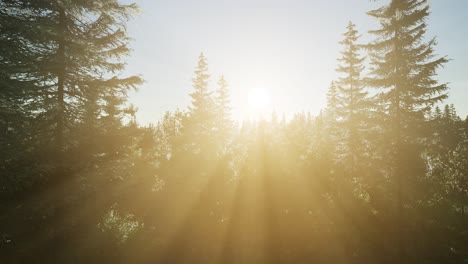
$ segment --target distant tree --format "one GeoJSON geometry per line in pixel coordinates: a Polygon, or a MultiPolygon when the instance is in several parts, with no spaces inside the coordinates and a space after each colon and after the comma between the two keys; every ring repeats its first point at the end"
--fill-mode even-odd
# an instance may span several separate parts
{"type": "Polygon", "coordinates": [[[202,52],[199,57],[198,63],[195,72],[195,77],[192,79],[194,91],[190,95],[192,99],[191,104],[189,108],[190,112],[190,118],[199,121],[201,121],[208,118],[209,119],[213,118],[214,112],[213,106],[214,101],[213,100],[212,93],[209,89],[209,85],[210,75],[208,71],[208,67],[206,59],[202,52]]]}
{"type": "Polygon", "coordinates": [[[195,77],[192,79],[194,91],[190,95],[192,99],[184,126],[184,134],[186,137],[188,146],[191,152],[207,157],[211,155],[214,150],[212,144],[216,128],[217,106],[213,95],[209,88],[210,75],[208,71],[208,65],[205,56],[201,52],[195,72],[195,77]]]}
{"type": "Polygon", "coordinates": [[[218,130],[217,132],[219,135],[221,140],[220,144],[226,144],[233,131],[232,131],[234,127],[232,122],[231,115],[231,110],[229,92],[227,83],[223,76],[221,76],[218,82],[218,87],[216,91],[215,101],[216,105],[216,119],[215,124],[218,130]]]}
{"type": "Polygon", "coordinates": [[[326,96],[327,100],[327,104],[326,111],[329,116],[334,120],[336,120],[337,110],[338,107],[340,103],[339,100],[338,94],[338,90],[335,82],[333,80],[329,85],[326,96]]]}
{"type": "Polygon", "coordinates": [[[336,159],[338,159],[337,153],[338,149],[338,145],[343,136],[341,131],[338,126],[338,109],[340,106],[340,100],[337,86],[335,81],[332,81],[329,86],[326,95],[327,103],[325,111],[321,111],[319,115],[316,118],[317,123],[323,123],[324,128],[323,126],[322,130],[328,130],[325,141],[333,145],[331,152],[332,152],[336,159]]]}
{"type": "Polygon", "coordinates": [[[463,126],[461,118],[458,115],[453,105],[445,105],[443,112],[437,106],[432,114],[432,117],[430,121],[431,125],[431,131],[434,135],[430,138],[433,144],[433,148],[435,144],[436,149],[433,150],[434,152],[442,154],[446,154],[450,150],[454,150],[455,148],[462,139],[463,135],[463,126]]]}
{"type": "Polygon", "coordinates": [[[371,105],[361,77],[361,73],[364,69],[363,63],[364,59],[358,55],[360,47],[357,43],[359,36],[354,24],[350,21],[344,34],[344,40],[340,43],[343,47],[342,56],[339,60],[340,64],[337,69],[338,73],[341,73],[339,80],[335,83],[337,91],[335,106],[336,121],[338,122],[338,129],[340,130],[341,138],[338,142],[341,146],[340,154],[344,156],[344,162],[350,171],[351,177],[355,177],[355,171],[357,162],[362,161],[362,158],[366,153],[365,133],[368,125],[368,117],[371,105]]]}

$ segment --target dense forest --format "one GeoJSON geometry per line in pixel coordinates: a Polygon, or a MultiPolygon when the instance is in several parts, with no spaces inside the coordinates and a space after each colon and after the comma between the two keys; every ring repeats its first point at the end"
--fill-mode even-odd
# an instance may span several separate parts
{"type": "Polygon", "coordinates": [[[210,76],[208,60],[202,52],[195,65],[190,107],[168,112],[154,125],[141,125],[136,118],[137,107],[129,103],[128,94],[143,83],[144,76],[124,76],[125,60],[130,53],[126,24],[138,11],[138,6],[113,0],[0,0],[0,263],[468,263],[468,119],[461,119],[453,105],[446,105],[449,85],[436,80],[437,70],[449,62],[449,58],[437,55],[435,38],[426,34],[429,5],[425,0],[399,0],[383,1],[380,8],[367,12],[379,25],[368,33],[372,41],[363,44],[354,24],[344,25],[337,68],[340,78],[330,81],[326,106],[319,114],[297,113],[290,119],[277,112],[257,120],[244,120],[240,126],[232,119],[228,80],[210,76]]]}

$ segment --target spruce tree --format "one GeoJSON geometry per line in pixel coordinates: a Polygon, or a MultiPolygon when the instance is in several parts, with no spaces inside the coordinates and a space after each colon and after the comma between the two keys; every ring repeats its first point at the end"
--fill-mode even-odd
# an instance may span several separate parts
{"type": "Polygon", "coordinates": [[[231,116],[231,111],[229,94],[228,85],[226,81],[222,75],[217,83],[218,87],[216,91],[215,104],[216,102],[216,116],[217,114],[216,123],[217,131],[223,145],[226,143],[230,136],[233,128],[234,128],[232,123],[231,116]]]}
{"type": "Polygon", "coordinates": [[[338,110],[340,103],[340,99],[338,93],[338,89],[335,81],[332,81],[329,86],[326,95],[327,103],[326,108],[324,112],[321,111],[319,115],[316,119],[321,121],[319,122],[323,122],[326,128],[329,132],[327,136],[327,140],[329,143],[333,143],[333,149],[332,151],[336,161],[339,159],[337,153],[338,147],[338,143],[342,136],[341,132],[338,127],[338,110]]]}
{"type": "Polygon", "coordinates": [[[21,37],[21,56],[31,53],[35,60],[25,61],[9,78],[27,83],[34,83],[34,88],[23,94],[24,100],[28,102],[29,109],[34,114],[38,130],[43,134],[43,138],[51,139],[55,149],[54,159],[61,159],[61,153],[72,146],[67,135],[75,128],[82,117],[80,108],[92,92],[104,101],[104,95],[111,93],[124,99],[129,88],[141,83],[141,79],[135,76],[124,78],[120,77],[120,71],[124,69],[124,63],[119,59],[128,53],[129,49],[127,45],[128,39],[125,30],[125,22],[136,9],[136,5],[124,5],[115,0],[97,1],[80,1],[76,0],[60,1],[42,1],[21,0],[7,2],[7,11],[2,14],[6,20],[12,20],[24,26],[17,28],[16,34],[21,37]]]}
{"type": "Polygon", "coordinates": [[[370,77],[368,81],[369,85],[377,89],[376,99],[383,114],[380,125],[385,135],[383,142],[382,149],[388,150],[383,159],[389,162],[388,177],[395,188],[391,197],[395,197],[395,222],[397,227],[395,231],[397,235],[396,246],[400,264],[404,261],[404,242],[405,238],[403,234],[410,230],[403,223],[403,206],[416,199],[408,199],[407,196],[417,194],[416,185],[419,177],[424,176],[425,166],[420,157],[421,148],[420,144],[421,132],[425,124],[425,116],[433,105],[446,98],[447,85],[434,79],[437,69],[448,61],[445,57],[437,58],[434,52],[435,38],[425,42],[425,35],[427,26],[426,21],[429,15],[429,7],[427,1],[419,0],[392,0],[390,3],[367,13],[380,23],[380,28],[369,32],[376,39],[367,45],[371,60],[370,77]]]}
{"type": "Polygon", "coordinates": [[[342,56],[339,59],[340,64],[336,71],[341,74],[336,84],[336,93],[335,112],[339,130],[342,137],[338,143],[341,144],[341,154],[344,155],[344,162],[350,171],[353,176],[357,160],[365,154],[364,143],[364,133],[366,129],[367,121],[367,116],[370,109],[370,102],[364,89],[364,85],[361,77],[361,73],[364,69],[363,63],[364,58],[359,55],[360,46],[357,43],[359,36],[354,24],[350,21],[344,34],[344,40],[339,43],[343,46],[342,56]]]}
{"type": "MultiPolygon", "coordinates": [[[[4,109],[13,110],[21,115],[21,122],[16,122],[15,133],[20,135],[19,141],[29,143],[27,149],[21,149],[23,153],[29,153],[24,159],[17,162],[16,169],[23,164],[37,163],[38,167],[28,173],[28,177],[40,181],[30,193],[35,194],[41,193],[53,197],[38,201],[53,209],[50,213],[36,217],[37,212],[25,216],[39,224],[40,229],[51,229],[48,242],[53,246],[44,243],[44,247],[50,246],[60,253],[66,234],[77,224],[78,218],[66,217],[67,214],[85,203],[86,190],[97,190],[106,193],[102,188],[83,188],[95,180],[105,178],[106,172],[102,170],[93,174],[101,177],[88,177],[93,173],[85,173],[84,168],[101,168],[96,154],[103,154],[94,150],[88,155],[83,155],[82,151],[91,152],[83,145],[87,141],[82,128],[89,127],[99,130],[103,116],[118,116],[124,110],[120,107],[105,108],[110,105],[122,105],[126,100],[127,92],[142,82],[138,76],[122,77],[121,73],[125,65],[121,58],[129,53],[126,22],[136,10],[135,4],[122,4],[115,0],[92,1],[72,0],[7,0],[0,2],[0,42],[2,46],[0,53],[0,100],[8,104],[4,109]]],[[[26,230],[29,226],[37,228],[36,224],[22,225],[18,220],[18,226],[10,229],[26,230]]],[[[93,210],[86,216],[98,220],[100,215],[93,210]]],[[[93,130],[89,134],[98,137],[103,133],[93,130]]],[[[111,131],[121,124],[114,123],[107,130],[111,131]]],[[[111,142],[115,146],[121,146],[123,142],[111,142]]],[[[85,218],[80,218],[79,222],[86,222],[85,218]]],[[[12,169],[5,168],[16,175],[12,169]]]]}
{"type": "Polygon", "coordinates": [[[0,169],[1,181],[0,185],[5,186],[0,192],[20,191],[32,182],[31,172],[39,169],[36,162],[31,158],[37,145],[35,138],[39,135],[32,125],[34,118],[32,111],[35,107],[30,102],[28,95],[35,90],[35,81],[27,80],[26,76],[18,74],[26,68],[36,70],[36,53],[34,48],[26,45],[21,33],[35,26],[30,20],[34,16],[27,7],[20,7],[16,1],[0,1],[0,7],[0,125],[0,169]]]}
{"type": "Polygon", "coordinates": [[[199,60],[197,66],[195,70],[195,77],[192,79],[194,91],[190,95],[192,99],[191,104],[189,108],[190,114],[191,119],[198,119],[198,121],[202,121],[203,119],[212,118],[214,113],[213,110],[213,103],[212,93],[209,89],[208,84],[209,86],[210,75],[208,71],[208,67],[206,59],[203,53],[200,53],[199,60]]]}
{"type": "Polygon", "coordinates": [[[332,81],[327,91],[326,97],[327,99],[327,103],[326,112],[331,118],[335,120],[337,112],[337,108],[339,104],[338,92],[337,87],[334,81],[332,81]]]}
{"type": "Polygon", "coordinates": [[[187,142],[191,149],[190,151],[194,153],[203,153],[203,155],[208,155],[212,148],[209,143],[213,136],[216,129],[215,120],[216,122],[216,113],[217,107],[214,100],[213,95],[209,88],[210,75],[208,71],[208,65],[205,57],[203,53],[201,53],[195,71],[195,76],[192,80],[193,84],[192,84],[194,91],[189,95],[192,99],[187,118],[184,127],[184,131],[188,141],[187,142]]]}

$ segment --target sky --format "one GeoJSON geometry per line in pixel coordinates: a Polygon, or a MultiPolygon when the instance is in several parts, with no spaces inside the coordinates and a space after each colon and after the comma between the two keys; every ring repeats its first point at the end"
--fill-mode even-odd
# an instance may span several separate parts
{"type": "MultiPolygon", "coordinates": [[[[327,89],[331,81],[337,78],[336,67],[341,48],[339,43],[349,21],[353,22],[362,36],[360,40],[364,44],[373,38],[366,32],[378,28],[378,22],[366,15],[367,11],[380,7],[389,1],[353,0],[197,0],[126,0],[123,2],[135,2],[140,8],[140,13],[128,23],[128,34],[132,38],[131,47],[133,51],[127,59],[126,75],[141,75],[145,82],[137,91],[130,94],[130,101],[138,107],[138,119],[141,124],[157,123],[166,111],[185,110],[190,103],[189,95],[192,91],[192,80],[199,55],[202,51],[207,58],[211,79],[211,88],[215,89],[218,78],[223,74],[229,85],[234,119],[239,120],[249,117],[249,91],[260,89],[266,91],[271,99],[267,110],[290,115],[299,112],[310,112],[315,115],[325,106],[327,89]]],[[[453,103],[463,118],[468,114],[468,29],[468,0],[430,0],[431,12],[426,39],[437,37],[436,54],[449,57],[450,62],[440,69],[436,78],[442,82],[449,82],[449,99],[444,103],[453,103]]]]}

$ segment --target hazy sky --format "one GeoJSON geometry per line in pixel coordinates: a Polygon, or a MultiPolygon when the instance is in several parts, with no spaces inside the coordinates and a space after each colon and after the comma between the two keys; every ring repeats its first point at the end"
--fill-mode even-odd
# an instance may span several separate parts
{"type": "MultiPolygon", "coordinates": [[[[240,119],[246,116],[248,90],[257,89],[268,90],[272,98],[271,108],[289,115],[295,112],[310,111],[315,114],[325,105],[325,93],[330,82],[336,78],[335,70],[340,49],[339,43],[348,21],[353,21],[362,35],[361,41],[366,42],[369,38],[367,31],[378,27],[377,22],[366,15],[367,11],[380,6],[388,1],[354,0],[280,0],[165,0],[135,0],[142,12],[129,25],[129,34],[135,40],[132,44],[133,52],[128,61],[128,73],[142,75],[146,82],[137,93],[132,93],[131,100],[139,109],[138,118],[142,123],[156,123],[165,111],[186,108],[190,101],[188,94],[192,91],[191,82],[200,51],[205,53],[212,76],[213,87],[220,75],[224,74],[230,88],[234,118],[240,119]]],[[[446,102],[454,103],[462,117],[468,115],[468,0],[432,0],[427,38],[437,36],[438,44],[435,51],[440,55],[447,55],[451,60],[439,73],[438,79],[444,82],[450,82],[450,99],[446,102]]]]}

